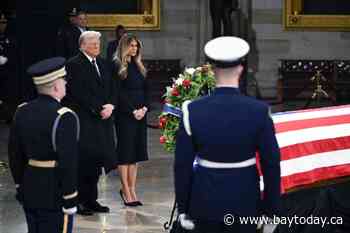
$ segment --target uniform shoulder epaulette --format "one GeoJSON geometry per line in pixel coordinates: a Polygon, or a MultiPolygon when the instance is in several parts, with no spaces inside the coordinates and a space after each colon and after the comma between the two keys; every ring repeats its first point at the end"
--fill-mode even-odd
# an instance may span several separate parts
{"type": "Polygon", "coordinates": [[[63,107],[56,111],[59,115],[57,116],[53,125],[52,132],[52,143],[54,151],[56,151],[56,134],[57,128],[59,124],[59,122],[63,115],[68,112],[72,113],[72,114],[76,120],[77,128],[77,140],[79,140],[80,130],[80,124],[79,119],[77,115],[74,111],[67,107],[63,107]]]}
{"type": "Polygon", "coordinates": [[[19,108],[20,108],[28,104],[26,103],[28,102],[25,102],[21,103],[21,104],[16,107],[19,108]]]}
{"type": "Polygon", "coordinates": [[[28,104],[27,102],[22,102],[24,103],[18,105],[16,110],[13,116],[13,119],[14,123],[17,115],[17,113],[21,110],[19,109],[28,104]]]}
{"type": "Polygon", "coordinates": [[[72,110],[66,107],[63,107],[61,108],[56,112],[60,115],[62,115],[68,112],[74,112],[72,110]]]}

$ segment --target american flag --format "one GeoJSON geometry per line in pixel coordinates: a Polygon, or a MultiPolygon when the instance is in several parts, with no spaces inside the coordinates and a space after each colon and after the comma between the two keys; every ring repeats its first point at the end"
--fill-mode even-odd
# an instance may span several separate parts
{"type": "Polygon", "coordinates": [[[299,186],[308,185],[318,182],[346,176],[350,176],[350,105],[339,106],[323,108],[312,109],[300,111],[287,112],[272,114],[272,118],[274,122],[276,131],[276,136],[281,152],[281,167],[282,193],[299,186]]]}

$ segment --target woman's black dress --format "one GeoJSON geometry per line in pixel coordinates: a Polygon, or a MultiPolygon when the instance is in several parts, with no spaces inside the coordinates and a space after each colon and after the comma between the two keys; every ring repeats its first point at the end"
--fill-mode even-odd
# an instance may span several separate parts
{"type": "Polygon", "coordinates": [[[128,75],[126,79],[119,81],[119,103],[116,109],[116,118],[117,146],[118,164],[122,165],[125,164],[131,164],[142,161],[148,160],[147,145],[147,131],[146,116],[141,120],[136,120],[133,114],[133,110],[139,109],[145,106],[148,108],[147,94],[147,85],[146,80],[139,70],[135,62],[131,61],[128,66],[128,75]]]}

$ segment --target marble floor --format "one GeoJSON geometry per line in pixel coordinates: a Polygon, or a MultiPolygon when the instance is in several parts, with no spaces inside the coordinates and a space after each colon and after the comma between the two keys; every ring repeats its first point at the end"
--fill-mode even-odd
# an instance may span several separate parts
{"type": "MultiPolygon", "coordinates": [[[[174,199],[172,170],[173,156],[165,152],[159,143],[160,131],[155,129],[149,129],[149,148],[150,160],[141,164],[139,169],[138,190],[138,194],[145,206],[134,208],[127,208],[123,205],[118,193],[120,187],[118,175],[114,172],[102,177],[99,184],[99,201],[111,208],[110,214],[96,214],[88,217],[76,216],[74,227],[74,233],[153,233],[166,232],[163,228],[164,222],[168,220],[174,199]]],[[[27,229],[22,209],[14,198],[15,190],[13,182],[8,170],[0,168],[0,233],[26,233],[27,229]]],[[[7,161],[7,148],[8,126],[0,123],[0,161],[7,161]]]]}

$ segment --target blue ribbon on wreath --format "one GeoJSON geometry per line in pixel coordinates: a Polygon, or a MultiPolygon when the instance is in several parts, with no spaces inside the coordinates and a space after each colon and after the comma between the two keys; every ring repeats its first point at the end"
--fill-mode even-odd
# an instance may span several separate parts
{"type": "Polygon", "coordinates": [[[167,114],[173,115],[174,116],[180,118],[182,117],[182,111],[181,109],[170,104],[166,103],[167,104],[164,104],[163,108],[163,112],[167,114]]]}

